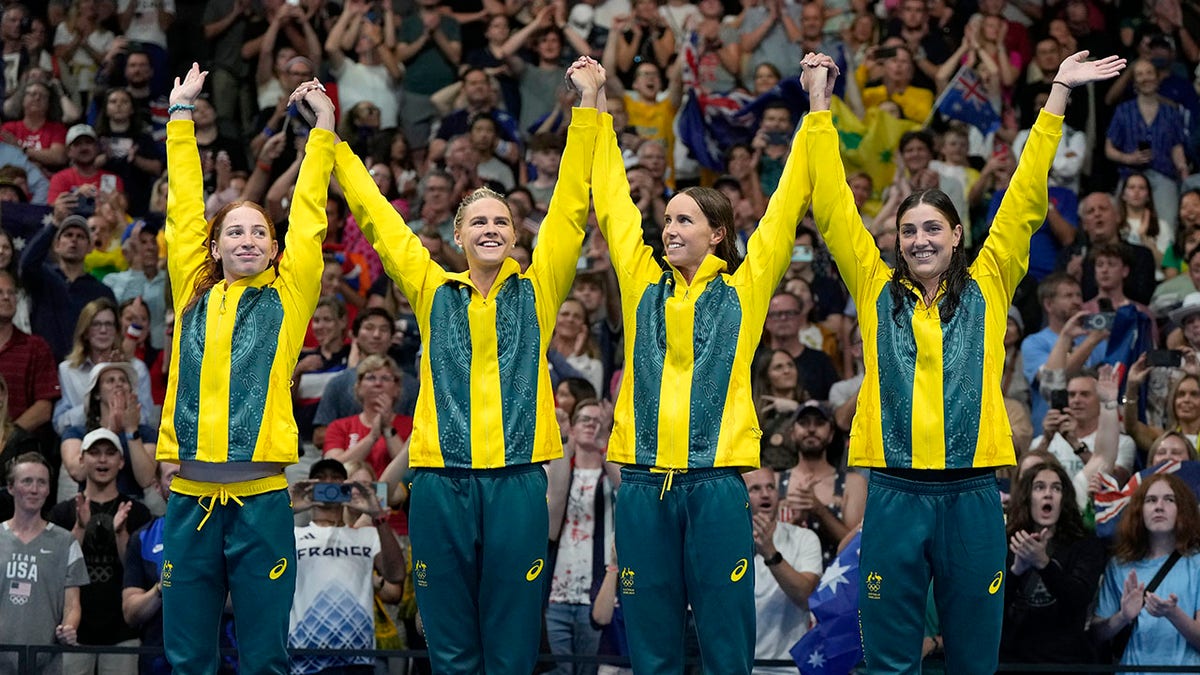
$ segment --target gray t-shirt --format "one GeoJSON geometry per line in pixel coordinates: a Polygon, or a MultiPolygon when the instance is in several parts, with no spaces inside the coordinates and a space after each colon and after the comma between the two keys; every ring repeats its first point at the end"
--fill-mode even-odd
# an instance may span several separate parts
{"type": "MultiPolygon", "coordinates": [[[[753,82],[753,69],[764,62],[773,63],[779,68],[784,78],[798,76],[800,72],[800,62],[803,56],[803,52],[799,45],[789,39],[781,20],[768,32],[750,55],[743,76],[745,82],[753,82]]],[[[770,18],[768,11],[764,6],[746,8],[744,19],[738,34],[745,35],[755,30],[770,18]]],[[[795,22],[800,23],[801,6],[786,6],[783,10],[789,12],[795,22]]]]}
{"type": "Polygon", "coordinates": [[[521,101],[520,130],[523,135],[527,135],[531,126],[554,109],[557,99],[558,86],[564,81],[565,68],[544,69],[528,63],[518,76],[521,101]]]}
{"type": "MultiPolygon", "coordinates": [[[[64,609],[64,590],[69,587],[80,587],[90,582],[80,545],[69,532],[49,522],[44,531],[26,545],[10,531],[7,522],[0,526],[0,563],[4,571],[0,612],[0,625],[3,629],[3,642],[31,645],[52,644],[55,640],[55,629],[62,621],[64,609]]],[[[16,672],[16,655],[0,653],[0,672],[16,672]]],[[[61,657],[57,657],[41,669],[35,667],[34,672],[57,674],[61,672],[61,657]]]]}

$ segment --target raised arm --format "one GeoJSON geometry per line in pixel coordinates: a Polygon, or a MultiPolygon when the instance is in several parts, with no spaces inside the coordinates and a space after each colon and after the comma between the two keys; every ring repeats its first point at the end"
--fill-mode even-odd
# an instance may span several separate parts
{"type": "Polygon", "coordinates": [[[804,57],[802,83],[810,97],[810,113],[805,117],[803,126],[806,130],[807,168],[811,181],[813,210],[816,224],[833,257],[852,296],[856,298],[868,280],[885,268],[873,238],[864,226],[845,178],[845,172],[840,156],[840,142],[830,114],[830,101],[837,70],[828,56],[810,54],[804,57]]]}
{"type": "Polygon", "coordinates": [[[559,178],[539,233],[538,243],[533,249],[530,275],[547,293],[554,306],[548,310],[555,312],[570,290],[583,242],[589,206],[588,198],[591,181],[591,163],[595,148],[599,113],[596,108],[599,93],[605,82],[605,70],[590,57],[581,57],[569,69],[567,74],[572,84],[581,91],[580,107],[574,110],[560,167],[559,178]]]}
{"type": "Polygon", "coordinates": [[[592,167],[593,200],[601,233],[608,244],[610,261],[619,283],[622,294],[629,288],[631,281],[653,281],[662,274],[662,267],[654,260],[651,248],[644,243],[642,223],[643,215],[631,195],[629,183],[625,173],[624,159],[619,147],[611,115],[602,113],[592,167]]]}
{"type": "Polygon", "coordinates": [[[300,85],[292,94],[288,104],[300,107],[307,105],[317,115],[307,139],[305,152],[293,193],[288,219],[289,225],[284,249],[279,266],[279,273],[287,288],[296,290],[295,301],[302,304],[298,309],[308,316],[314,311],[320,292],[320,281],[312,271],[321,267],[322,249],[328,222],[325,210],[333,161],[333,151],[337,138],[333,131],[334,119],[334,107],[319,81],[315,79],[300,85]]]}
{"type": "Polygon", "coordinates": [[[165,235],[170,254],[167,261],[175,308],[185,307],[190,299],[196,277],[210,254],[206,249],[207,223],[204,216],[203,186],[203,174],[195,138],[192,117],[194,102],[201,92],[207,72],[200,70],[198,64],[194,63],[182,81],[177,77],[170,97],[167,148],[168,188],[166,230],[165,235]]]}
{"type": "Polygon", "coordinates": [[[1048,205],[1048,176],[1062,132],[1063,117],[1071,89],[1077,86],[1114,77],[1125,67],[1125,60],[1114,56],[1092,62],[1085,61],[1089,52],[1083,51],[1066,58],[1060,67],[1048,98],[1030,134],[1015,173],[1005,194],[976,263],[999,276],[1009,297],[1015,292],[1016,286],[1024,276],[1028,265],[1030,239],[1033,233],[1046,220],[1048,205]]]}

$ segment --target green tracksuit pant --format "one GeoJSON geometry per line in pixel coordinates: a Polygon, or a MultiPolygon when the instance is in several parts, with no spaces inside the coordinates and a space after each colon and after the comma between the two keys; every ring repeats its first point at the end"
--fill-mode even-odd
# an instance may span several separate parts
{"type": "Polygon", "coordinates": [[[552,571],[546,568],[548,534],[547,477],[541,465],[523,465],[487,470],[422,468],[414,471],[409,516],[415,590],[434,673],[473,675],[529,675],[536,663],[541,633],[544,584],[552,571]]]}
{"type": "Polygon", "coordinates": [[[684,643],[687,606],[694,611],[704,672],[735,675],[751,673],[755,647],[754,552],[751,518],[746,487],[736,468],[710,468],[666,473],[641,467],[624,467],[616,504],[615,522],[618,564],[620,568],[618,591],[625,618],[631,662],[635,674],[671,675],[684,673],[684,643]]]}
{"type": "Polygon", "coordinates": [[[990,471],[985,475],[943,482],[905,479],[881,469],[871,472],[861,543],[859,607],[865,659],[868,673],[920,673],[926,602],[931,578],[945,646],[947,673],[994,673],[997,666],[1003,615],[1003,587],[1006,552],[1005,530],[996,482],[990,471]]]}
{"type": "Polygon", "coordinates": [[[161,574],[164,623],[164,645],[168,661],[177,675],[212,675],[219,666],[218,640],[220,623],[228,592],[232,597],[237,633],[239,669],[243,674],[288,674],[287,638],[296,577],[294,521],[288,490],[274,491],[224,500],[173,493],[168,501],[163,538],[164,556],[161,574]]]}

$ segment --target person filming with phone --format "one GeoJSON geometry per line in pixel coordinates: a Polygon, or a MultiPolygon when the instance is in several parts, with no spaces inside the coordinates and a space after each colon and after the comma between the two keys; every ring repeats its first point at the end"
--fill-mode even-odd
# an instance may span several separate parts
{"type": "MultiPolygon", "coordinates": [[[[322,459],[311,466],[308,479],[294,484],[290,490],[295,513],[312,510],[311,524],[295,528],[297,573],[296,592],[290,615],[288,644],[290,648],[370,650],[375,648],[373,570],[390,583],[404,585],[405,559],[395,534],[389,524],[385,507],[380,502],[372,485],[349,481],[345,466],[335,459],[322,459]]],[[[374,663],[371,657],[293,656],[291,673],[374,673],[374,663]]]]}
{"type": "MultiPolygon", "coordinates": [[[[1035,438],[1031,446],[1032,450],[1047,450],[1056,457],[1070,476],[1075,477],[1080,473],[1096,451],[1102,405],[1114,410],[1118,403],[1115,398],[1103,400],[1097,390],[1097,376],[1091,371],[1082,371],[1070,377],[1064,389],[1050,390],[1050,408],[1043,421],[1043,435],[1035,438]]],[[[1123,482],[1131,473],[1135,462],[1136,448],[1133,438],[1121,433],[1118,438],[1118,449],[1113,473],[1123,482]]]]}

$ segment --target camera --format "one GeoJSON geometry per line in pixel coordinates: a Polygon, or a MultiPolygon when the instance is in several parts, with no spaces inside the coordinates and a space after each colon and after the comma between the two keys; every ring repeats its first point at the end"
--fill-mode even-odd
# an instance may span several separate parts
{"type": "Polygon", "coordinates": [[[794,245],[791,258],[791,262],[796,263],[813,262],[813,250],[811,246],[803,245],[794,245]]]}
{"type": "Polygon", "coordinates": [[[1090,331],[1110,331],[1113,326],[1115,318],[1115,312],[1100,312],[1087,315],[1081,321],[1083,327],[1090,331]]]}
{"type": "Polygon", "coordinates": [[[351,499],[353,484],[349,483],[338,483],[320,482],[314,484],[312,490],[312,499],[315,502],[328,503],[348,503],[351,499]]]}
{"type": "Polygon", "coordinates": [[[898,52],[898,48],[894,47],[880,47],[876,49],[874,56],[875,60],[885,60],[890,59],[896,56],[898,52]]]}
{"type": "Polygon", "coordinates": [[[1055,389],[1050,392],[1050,398],[1049,405],[1051,409],[1060,410],[1068,408],[1069,400],[1067,389],[1055,389]]]}
{"type": "Polygon", "coordinates": [[[90,218],[95,212],[96,204],[94,196],[82,194],[77,194],[77,201],[74,213],[85,218],[90,218]]]}
{"type": "Polygon", "coordinates": [[[1149,350],[1147,353],[1147,364],[1153,367],[1160,367],[1177,368],[1181,366],[1183,354],[1180,350],[1149,350]]]}
{"type": "Polygon", "coordinates": [[[771,146],[787,146],[792,136],[786,132],[773,131],[765,134],[767,144],[771,146]]]}

